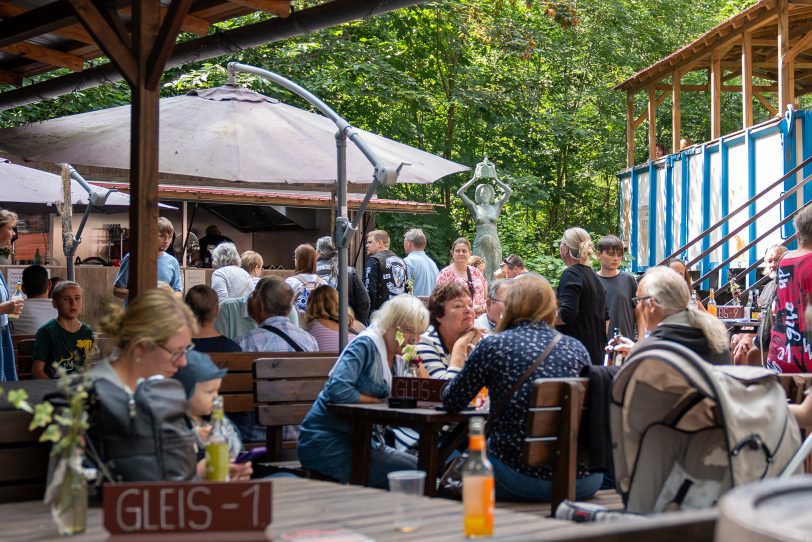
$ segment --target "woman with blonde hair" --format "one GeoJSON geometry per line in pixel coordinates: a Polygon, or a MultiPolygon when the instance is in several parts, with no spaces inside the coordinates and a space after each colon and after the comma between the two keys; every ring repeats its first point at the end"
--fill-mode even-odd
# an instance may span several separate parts
{"type": "MultiPolygon", "coordinates": [[[[9,317],[15,318],[22,314],[24,303],[21,298],[11,300],[11,292],[4,278],[0,272],[0,381],[17,381],[17,376],[13,345],[8,321],[9,317]]],[[[18,219],[16,213],[0,208],[0,248],[10,249],[15,233],[14,229],[18,219]]]]}
{"type": "Polygon", "coordinates": [[[260,253],[250,250],[242,252],[240,259],[240,265],[252,278],[252,284],[254,287],[262,274],[262,270],[264,263],[264,261],[260,253]]]}
{"type": "MultiPolygon", "coordinates": [[[[300,427],[297,452],[302,466],[333,478],[342,483],[349,481],[352,464],[353,433],[351,421],[337,417],[328,408],[327,404],[380,403],[390,396],[394,358],[401,353],[405,344],[414,344],[428,325],[429,313],[419,298],[406,294],[401,294],[386,302],[374,313],[370,327],[356,337],[342,352],[320,394],[300,427]]],[[[383,439],[374,434],[369,464],[370,471],[369,486],[385,488],[387,484],[387,474],[392,471],[416,469],[416,457],[383,444],[383,439]]]]}
{"type": "MultiPolygon", "coordinates": [[[[186,420],[187,402],[183,385],[171,377],[187,364],[187,356],[193,349],[192,335],[198,331],[198,324],[191,310],[171,293],[156,288],[145,291],[130,302],[127,308],[112,305],[100,324],[101,330],[114,341],[115,349],[110,359],[102,360],[87,373],[90,383],[88,441],[96,459],[124,481],[156,480],[189,480],[205,471],[205,463],[199,462],[191,428],[186,420]],[[144,423],[131,422],[130,426],[121,425],[120,413],[127,413],[131,420],[138,415],[144,420],[160,420],[161,440],[145,431],[144,423]]],[[[230,468],[231,479],[248,479],[251,473],[250,466],[232,464],[230,468]]]]}
{"type": "MultiPolygon", "coordinates": [[[[458,412],[466,407],[483,387],[488,387],[493,418],[495,405],[504,405],[491,422],[492,426],[489,433],[488,456],[494,468],[496,496],[498,500],[533,502],[549,501],[551,496],[551,473],[548,469],[528,466],[523,458],[522,447],[525,431],[525,419],[535,378],[578,377],[582,368],[590,364],[590,358],[584,346],[575,339],[562,335],[552,327],[557,311],[555,294],[547,281],[540,276],[526,276],[512,285],[505,299],[505,309],[496,334],[483,338],[465,360],[465,341],[459,340],[451,353],[451,366],[461,368],[459,373],[443,390],[443,403],[448,412],[458,412]],[[512,395],[508,396],[521,377],[535,364],[551,344],[549,353],[528,376],[512,395]]],[[[576,497],[580,500],[587,499],[600,489],[602,474],[590,474],[576,480],[576,497]]]]}
{"type": "Polygon", "coordinates": [[[602,364],[604,349],[607,343],[606,326],[608,315],[605,303],[605,292],[598,276],[589,265],[590,260],[594,253],[594,248],[590,235],[584,229],[575,227],[565,231],[560,242],[560,255],[567,267],[560,278],[557,293],[559,309],[556,324],[559,331],[580,341],[586,348],[594,365],[602,364]]]}
{"type": "MultiPolygon", "coordinates": [[[[329,285],[323,285],[315,288],[307,301],[306,316],[306,329],[316,340],[320,352],[339,352],[339,299],[337,290],[329,285]]],[[[356,335],[355,330],[359,323],[349,314],[349,323],[348,342],[354,339],[356,335]]]]}

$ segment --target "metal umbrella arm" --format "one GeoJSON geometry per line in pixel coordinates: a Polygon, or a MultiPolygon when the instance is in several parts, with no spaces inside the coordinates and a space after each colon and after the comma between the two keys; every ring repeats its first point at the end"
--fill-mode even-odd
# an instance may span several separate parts
{"type": "Polygon", "coordinates": [[[339,347],[342,352],[347,343],[348,331],[348,243],[357,230],[369,202],[379,186],[390,186],[395,184],[402,166],[407,164],[402,163],[396,168],[385,166],[373,151],[364,142],[358,130],[351,125],[324,102],[306,89],[284,77],[264,69],[231,61],[227,66],[229,84],[236,85],[236,72],[256,75],[277,84],[302,98],[315,107],[326,117],[335,123],[338,129],[336,136],[337,160],[337,192],[338,206],[334,234],[334,240],[338,254],[338,263],[339,273],[337,287],[339,295],[339,329],[339,347]],[[369,187],[353,221],[349,221],[347,207],[346,152],[346,139],[350,139],[353,143],[374,167],[372,183],[369,187]]]}
{"type": "Polygon", "coordinates": [[[74,256],[81,241],[82,233],[93,208],[100,208],[104,206],[111,193],[115,192],[115,189],[104,189],[90,185],[70,164],[63,164],[63,169],[67,171],[68,177],[63,196],[64,205],[63,212],[72,208],[72,198],[70,192],[70,179],[76,180],[84,190],[88,191],[89,200],[79,226],[75,234],[71,232],[72,228],[71,221],[72,212],[67,213],[67,219],[63,221],[63,251],[66,258],[67,276],[68,280],[75,280],[74,256]]]}

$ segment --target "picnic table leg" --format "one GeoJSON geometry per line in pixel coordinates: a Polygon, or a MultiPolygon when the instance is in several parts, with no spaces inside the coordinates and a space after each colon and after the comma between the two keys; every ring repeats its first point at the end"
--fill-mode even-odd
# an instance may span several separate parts
{"type": "Polygon", "coordinates": [[[371,450],[372,424],[363,420],[353,419],[352,422],[353,433],[352,464],[350,480],[352,484],[365,486],[368,482],[370,470],[371,450]]]}
{"type": "Polygon", "coordinates": [[[431,425],[427,425],[419,428],[418,459],[418,470],[426,471],[425,495],[433,498],[436,494],[436,484],[439,473],[439,450],[437,440],[437,431],[435,427],[431,425]]]}

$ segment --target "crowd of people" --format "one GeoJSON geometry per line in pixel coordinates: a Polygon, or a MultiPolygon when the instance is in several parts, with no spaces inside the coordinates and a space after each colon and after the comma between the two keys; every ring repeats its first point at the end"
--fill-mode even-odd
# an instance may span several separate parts
{"type": "MultiPolygon", "coordinates": [[[[322,391],[296,434],[299,459],[304,467],[341,482],[350,480],[352,437],[351,424],[329,412],[328,403],[383,402],[390,394],[392,377],[404,369],[396,361],[407,345],[416,344],[420,376],[448,381],[443,392],[444,407],[452,412],[462,410],[485,388],[492,403],[506,401],[489,434],[489,456],[495,468],[497,499],[528,501],[550,499],[550,469],[527,467],[522,458],[521,444],[528,402],[534,378],[578,377],[587,366],[603,365],[607,350],[626,356],[643,345],[662,340],[681,343],[712,364],[729,364],[740,350],[748,360],[753,348],[765,352],[764,365],[778,372],[807,372],[810,354],[806,331],[808,296],[812,285],[812,209],[805,209],[794,219],[801,248],[788,252],[773,246],[765,259],[771,280],[759,300],[768,322],[755,335],[735,337],[733,353],[727,327],[692,297],[691,277],[682,261],[649,268],[640,279],[620,269],[626,247],[618,237],[608,234],[596,243],[583,228],[568,228],[557,243],[565,268],[555,291],[545,277],[527,268],[522,257],[513,253],[500,262],[495,276],[486,276],[487,262],[472,253],[470,241],[460,237],[450,246],[449,263],[441,269],[426,253],[427,238],[419,228],[408,230],[403,238],[404,258],[392,251],[390,235],[381,229],[368,232],[365,242],[367,257],[363,271],[349,267],[350,336],[348,346],[339,353],[338,263],[335,246],[328,236],[294,249],[294,273],[286,278],[262,275],[263,257],[252,250],[239,253],[234,243],[217,231],[205,242],[206,258],[214,268],[210,284],[190,287],[184,296],[177,260],[165,253],[174,234],[171,221],[158,219],[158,287],[109,312],[100,328],[117,346],[112,356],[95,364],[88,374],[131,396],[144,379],[157,375],[178,381],[174,393],[187,397],[192,434],[198,443],[205,442],[212,402],[225,374],[205,354],[216,352],[335,352],[338,359],[322,391]],[[515,391],[513,384],[544,353],[546,358],[515,391]],[[592,270],[595,257],[601,269],[592,270]]],[[[78,283],[65,281],[50,289],[46,269],[33,265],[23,272],[22,284],[27,300],[13,299],[0,273],[0,365],[2,380],[17,379],[10,333],[35,333],[33,375],[38,379],[85,371],[96,350],[93,331],[81,321],[83,290],[78,283]]],[[[372,439],[370,486],[385,487],[388,471],[416,468],[416,432],[406,428],[390,428],[372,439]]],[[[264,439],[263,429],[251,413],[233,417],[232,452],[238,452],[244,439],[264,439]]],[[[196,446],[188,452],[195,461],[177,463],[176,479],[188,479],[206,470],[196,446]]],[[[576,488],[579,498],[591,496],[603,483],[600,473],[580,472],[576,488]]],[[[0,247],[9,245],[17,215],[0,209],[0,247]]],[[[116,297],[128,296],[128,261],[125,256],[112,288],[116,297]]],[[[233,479],[250,477],[250,465],[231,463],[233,479]]],[[[103,447],[106,439],[124,437],[91,430],[88,437],[103,447]]],[[[812,413],[812,401],[803,407],[812,413]]]]}

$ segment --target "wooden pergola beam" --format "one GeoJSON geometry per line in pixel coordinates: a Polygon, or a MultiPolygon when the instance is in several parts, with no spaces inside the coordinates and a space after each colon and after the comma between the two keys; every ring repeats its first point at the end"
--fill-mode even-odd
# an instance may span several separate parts
{"type": "Polygon", "coordinates": [[[753,93],[754,97],[765,107],[772,116],[778,116],[778,110],[764,97],[760,91],[754,90],[753,93]]]}
{"type": "MultiPolygon", "coordinates": [[[[96,45],[93,39],[79,24],[73,24],[51,32],[55,35],[90,45],[96,45]]],[[[30,10],[10,3],[9,1],[0,2],[0,17],[6,19],[20,15],[30,10]]]]}
{"type": "Polygon", "coordinates": [[[290,0],[227,0],[233,4],[248,7],[252,9],[272,13],[283,18],[287,17],[290,13],[290,0]]]}
{"type": "MultiPolygon", "coordinates": [[[[680,86],[682,91],[699,92],[706,92],[710,89],[709,85],[684,84],[680,86]]],[[[765,92],[778,92],[778,85],[756,85],[752,88],[765,92]]],[[[720,85],[720,91],[725,92],[741,92],[741,87],[736,85],[720,85]]],[[[655,86],[657,90],[668,91],[672,90],[672,84],[660,84],[655,86]]]]}
{"type": "Polygon", "coordinates": [[[649,157],[650,161],[656,158],[656,148],[657,144],[656,133],[656,111],[658,106],[655,85],[650,85],[648,91],[648,137],[649,157]]]}
{"type": "Polygon", "coordinates": [[[719,138],[721,134],[721,67],[720,63],[722,54],[720,50],[717,49],[713,51],[709,73],[710,98],[711,110],[711,123],[710,121],[711,133],[710,138],[711,140],[719,138]]]}
{"type": "Polygon", "coordinates": [[[66,68],[76,72],[83,70],[84,59],[80,56],[68,53],[27,42],[19,42],[19,43],[3,46],[0,50],[30,59],[52,65],[66,68]]]}
{"type": "Polygon", "coordinates": [[[5,70],[0,70],[0,84],[8,84],[18,86],[22,85],[22,75],[11,71],[5,70]]]}
{"type": "Polygon", "coordinates": [[[635,123],[634,93],[628,91],[627,96],[627,125],[626,130],[627,134],[627,167],[632,167],[634,164],[634,153],[635,149],[634,134],[636,128],[635,123]]]}
{"type": "Polygon", "coordinates": [[[777,14],[778,74],[778,83],[779,111],[784,112],[793,101],[792,76],[792,60],[788,57],[790,36],[789,21],[788,17],[787,0],[776,0],[777,14]]]}
{"type": "Polygon", "coordinates": [[[68,0],[85,28],[92,35],[100,47],[116,66],[118,70],[131,85],[135,82],[137,75],[137,67],[130,48],[131,44],[128,40],[123,40],[108,20],[100,11],[92,0],[68,0]]]}

